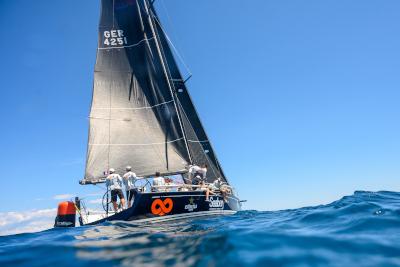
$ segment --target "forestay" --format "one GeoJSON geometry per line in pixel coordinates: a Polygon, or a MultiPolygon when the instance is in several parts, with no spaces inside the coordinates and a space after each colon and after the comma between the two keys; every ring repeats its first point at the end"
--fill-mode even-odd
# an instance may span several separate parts
{"type": "Polygon", "coordinates": [[[165,34],[150,2],[146,0],[102,0],[102,8],[99,29],[99,44],[95,69],[92,105],[89,118],[90,124],[85,177],[82,184],[101,182],[104,178],[106,170],[111,167],[121,174],[129,164],[139,176],[153,175],[156,171],[163,173],[175,173],[185,171],[188,165],[205,163],[209,165],[208,179],[210,182],[219,177],[225,178],[206,134],[199,119],[175,61],[165,34]]]}

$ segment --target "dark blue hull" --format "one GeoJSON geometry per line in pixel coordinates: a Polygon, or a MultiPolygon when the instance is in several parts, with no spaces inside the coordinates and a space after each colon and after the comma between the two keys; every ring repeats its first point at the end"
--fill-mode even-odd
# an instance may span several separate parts
{"type": "Polygon", "coordinates": [[[217,195],[211,195],[209,201],[206,201],[205,193],[201,191],[192,191],[188,192],[165,192],[143,193],[138,193],[132,207],[100,220],[86,224],[87,225],[93,225],[108,221],[135,221],[140,222],[163,221],[183,219],[193,217],[233,214],[241,209],[241,201],[236,197],[231,195],[224,200],[223,196],[217,195]]]}

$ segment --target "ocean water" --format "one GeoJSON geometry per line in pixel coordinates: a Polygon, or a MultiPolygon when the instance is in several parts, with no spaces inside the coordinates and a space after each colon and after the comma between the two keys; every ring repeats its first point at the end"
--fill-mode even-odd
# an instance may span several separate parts
{"type": "Polygon", "coordinates": [[[180,222],[137,226],[126,222],[107,223],[97,226],[68,229],[53,229],[38,233],[7,236],[0,237],[0,266],[147,266],[331,266],[400,266],[400,193],[388,192],[356,192],[351,196],[347,196],[331,204],[298,209],[269,212],[243,211],[231,216],[189,220],[180,222]]]}

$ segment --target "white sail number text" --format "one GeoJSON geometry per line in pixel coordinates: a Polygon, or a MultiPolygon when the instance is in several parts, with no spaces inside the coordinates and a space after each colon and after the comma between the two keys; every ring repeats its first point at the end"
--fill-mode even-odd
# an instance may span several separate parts
{"type": "Polygon", "coordinates": [[[124,31],[122,30],[112,30],[110,31],[104,31],[104,45],[109,46],[118,46],[127,45],[128,43],[127,37],[124,35],[124,31]]]}

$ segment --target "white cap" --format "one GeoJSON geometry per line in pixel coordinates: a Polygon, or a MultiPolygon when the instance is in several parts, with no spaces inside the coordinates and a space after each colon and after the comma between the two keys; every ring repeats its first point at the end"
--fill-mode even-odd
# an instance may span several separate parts
{"type": "Polygon", "coordinates": [[[132,167],[130,166],[126,166],[126,171],[131,171],[132,169],[132,167]]]}
{"type": "Polygon", "coordinates": [[[115,169],[114,168],[110,168],[109,170],[109,174],[110,172],[111,174],[115,172],[115,169]]]}

